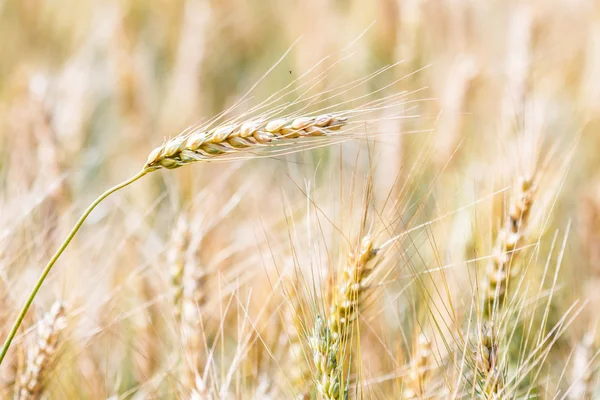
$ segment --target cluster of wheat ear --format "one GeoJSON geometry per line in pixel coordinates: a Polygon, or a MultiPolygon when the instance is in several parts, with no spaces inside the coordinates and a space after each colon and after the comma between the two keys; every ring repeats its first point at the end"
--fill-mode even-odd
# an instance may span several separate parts
{"type": "Polygon", "coordinates": [[[600,253],[600,0],[517,0],[513,1],[433,0],[221,0],[140,1],[0,0],[0,399],[100,399],[423,400],[600,400],[600,253]],[[592,202],[582,211],[584,195],[592,202]]]}

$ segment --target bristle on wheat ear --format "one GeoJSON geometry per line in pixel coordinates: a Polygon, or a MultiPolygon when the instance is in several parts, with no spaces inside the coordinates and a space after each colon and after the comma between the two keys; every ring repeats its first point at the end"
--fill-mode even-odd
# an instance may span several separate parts
{"type": "Polygon", "coordinates": [[[248,121],[243,123],[225,125],[209,130],[197,129],[173,138],[151,152],[144,169],[149,170],[163,168],[174,169],[193,162],[209,160],[218,156],[269,145],[276,141],[306,137],[327,136],[345,126],[348,118],[339,115],[325,114],[312,117],[283,118],[267,121],[262,120],[248,121]]]}

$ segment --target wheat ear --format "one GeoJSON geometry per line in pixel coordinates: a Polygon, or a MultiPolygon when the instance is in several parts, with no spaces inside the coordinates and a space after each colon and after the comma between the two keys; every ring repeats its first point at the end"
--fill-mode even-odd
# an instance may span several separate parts
{"type": "Polygon", "coordinates": [[[204,342],[204,333],[202,321],[203,308],[206,303],[206,292],[205,288],[207,276],[205,268],[194,261],[196,260],[188,260],[185,266],[184,272],[182,302],[181,327],[181,336],[184,364],[184,372],[182,381],[186,389],[194,388],[196,376],[201,373],[201,362],[203,358],[204,342]]]}
{"type": "Polygon", "coordinates": [[[308,376],[310,376],[309,366],[305,358],[305,353],[303,343],[303,331],[304,327],[303,318],[305,305],[300,293],[301,289],[301,282],[296,274],[293,279],[287,280],[283,280],[282,285],[286,294],[285,301],[281,314],[282,322],[282,330],[279,336],[277,345],[279,349],[283,349],[286,362],[284,368],[286,381],[289,382],[296,393],[304,393],[307,388],[306,381],[308,376]]]}
{"type": "Polygon", "coordinates": [[[498,308],[506,294],[509,278],[515,275],[513,264],[519,253],[519,248],[523,244],[536,189],[532,179],[521,177],[519,184],[510,205],[509,211],[503,226],[498,235],[496,245],[488,267],[485,288],[485,299],[484,312],[487,316],[491,316],[494,310],[498,308]]]}
{"type": "Polygon", "coordinates": [[[345,339],[350,329],[352,322],[356,319],[360,300],[367,286],[365,281],[373,270],[371,262],[375,257],[378,251],[374,246],[371,236],[367,235],[363,239],[358,253],[351,253],[347,263],[344,268],[342,278],[338,283],[331,307],[329,320],[332,333],[336,338],[345,339]]]}
{"type": "Polygon", "coordinates": [[[161,168],[174,169],[193,162],[210,160],[218,156],[271,145],[286,139],[316,136],[326,136],[339,129],[346,124],[347,118],[330,114],[313,117],[300,117],[293,119],[282,118],[269,121],[248,121],[241,124],[230,124],[210,130],[197,129],[169,140],[161,146],[152,151],[148,158],[145,169],[154,169],[161,168]]]}
{"type": "Polygon", "coordinates": [[[497,339],[492,324],[484,322],[478,335],[478,344],[475,353],[475,359],[476,367],[480,384],[476,387],[481,397],[487,399],[497,398],[503,387],[504,379],[504,375],[499,366],[499,356],[497,339]]]}
{"type": "Polygon", "coordinates": [[[334,336],[330,328],[320,316],[317,316],[312,334],[309,340],[309,345],[313,355],[313,360],[315,365],[317,378],[316,380],[317,390],[325,400],[335,400],[340,399],[341,372],[341,367],[338,361],[338,356],[340,344],[339,339],[334,336]]]}
{"type": "Polygon", "coordinates": [[[408,388],[404,392],[404,398],[408,400],[417,399],[424,397],[425,389],[426,388],[425,384],[433,367],[433,357],[431,345],[426,336],[421,333],[418,337],[415,345],[413,359],[411,365],[411,370],[407,384],[408,388]]]}
{"type": "Polygon", "coordinates": [[[374,268],[373,261],[379,249],[375,248],[371,236],[367,235],[362,239],[359,252],[349,254],[348,261],[344,267],[341,279],[337,284],[337,289],[332,298],[332,303],[330,307],[329,320],[327,325],[318,315],[309,344],[313,355],[316,371],[316,382],[318,391],[325,400],[346,398],[345,387],[342,395],[343,349],[353,321],[357,318],[361,298],[368,285],[366,281],[374,268]]]}
{"type": "Polygon", "coordinates": [[[209,160],[221,155],[250,150],[284,143],[284,139],[292,139],[304,137],[318,137],[327,136],[346,125],[347,118],[340,115],[325,114],[319,116],[275,119],[270,121],[260,120],[249,121],[239,124],[232,124],[221,126],[211,130],[196,129],[184,133],[171,139],[151,152],[144,167],[138,174],[105,192],[92,203],[84,212],[60,247],[43,270],[27,300],[20,312],[2,348],[0,355],[0,366],[30,306],[51,269],[77,233],[83,223],[96,206],[111,194],[131,184],[150,172],[161,168],[174,169],[193,162],[209,160]]]}
{"type": "Polygon", "coordinates": [[[190,229],[187,216],[181,214],[171,238],[171,242],[169,248],[168,259],[167,261],[170,268],[171,282],[174,289],[173,299],[174,312],[175,318],[179,321],[181,317],[182,307],[182,300],[184,289],[184,281],[183,283],[186,255],[190,240],[190,229]]]}
{"type": "Polygon", "coordinates": [[[66,312],[65,306],[59,302],[55,302],[51,309],[38,324],[38,328],[37,343],[28,351],[25,369],[19,379],[19,386],[15,393],[16,400],[36,399],[40,398],[42,394],[44,376],[57,349],[60,335],[67,325],[66,312]]]}

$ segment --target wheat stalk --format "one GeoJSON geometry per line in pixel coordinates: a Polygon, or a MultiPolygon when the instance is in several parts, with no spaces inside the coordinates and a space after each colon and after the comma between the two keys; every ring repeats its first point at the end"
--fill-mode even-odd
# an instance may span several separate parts
{"type": "Polygon", "coordinates": [[[28,350],[25,368],[18,381],[18,387],[15,391],[15,396],[16,400],[37,399],[41,397],[44,386],[44,378],[57,349],[60,335],[67,325],[66,312],[65,306],[59,302],[55,302],[51,309],[38,324],[37,331],[37,341],[35,345],[28,350]]]}
{"type": "Polygon", "coordinates": [[[108,190],[101,195],[86,209],[70,232],[67,237],[45,267],[33,288],[26,301],[19,313],[0,352],[0,365],[1,365],[16,334],[21,324],[35,297],[52,268],[74,237],[82,225],[89,215],[95,208],[99,204],[111,194],[131,184],[147,174],[149,170],[143,170],[131,178],[119,184],[108,190]]]}

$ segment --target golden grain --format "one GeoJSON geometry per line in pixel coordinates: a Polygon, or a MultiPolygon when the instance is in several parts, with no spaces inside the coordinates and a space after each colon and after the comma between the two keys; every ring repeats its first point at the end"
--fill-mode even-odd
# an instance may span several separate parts
{"type": "Polygon", "coordinates": [[[161,168],[174,169],[193,162],[209,160],[221,155],[246,151],[276,144],[286,139],[294,139],[304,137],[327,136],[340,129],[346,124],[347,118],[343,116],[331,114],[326,114],[313,117],[283,118],[268,121],[258,120],[253,120],[238,124],[231,124],[218,127],[210,130],[196,129],[173,138],[151,152],[144,168],[150,170],[161,168]]]}

